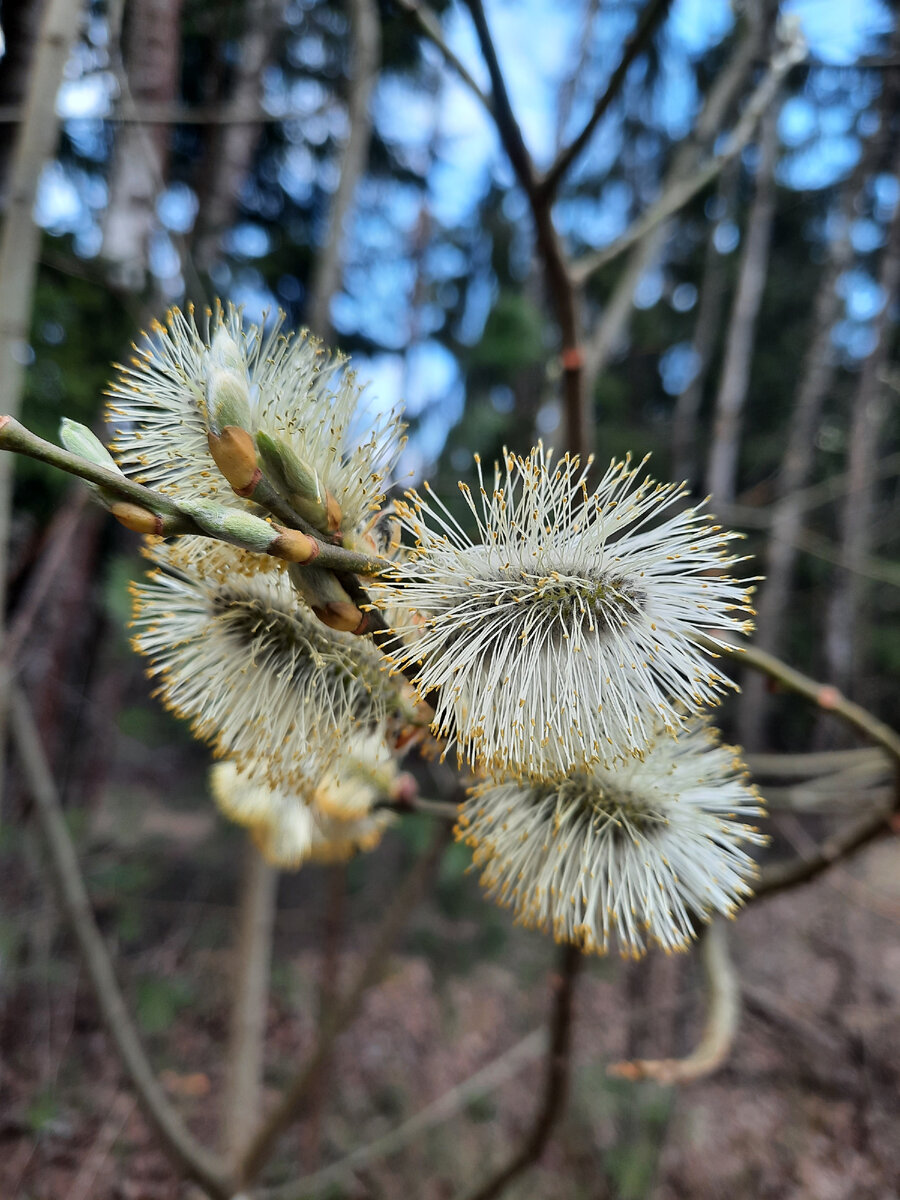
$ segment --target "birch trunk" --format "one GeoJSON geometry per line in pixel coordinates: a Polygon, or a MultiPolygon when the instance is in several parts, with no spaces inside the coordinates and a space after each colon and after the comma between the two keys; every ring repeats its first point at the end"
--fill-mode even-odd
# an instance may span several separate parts
{"type": "MultiPolygon", "coordinates": [[[[20,413],[41,235],[32,217],[41,170],[56,148],[59,126],[54,104],[67,60],[81,22],[81,8],[72,0],[47,0],[35,47],[24,113],[10,166],[8,197],[0,244],[0,395],[4,412],[15,417],[20,413]]],[[[0,644],[4,633],[7,590],[7,555],[9,539],[14,456],[6,453],[0,456],[0,644]]],[[[2,765],[6,727],[6,698],[0,698],[0,787],[2,791],[2,765]]]]}
{"type": "Polygon", "coordinates": [[[317,258],[307,313],[309,327],[316,334],[327,339],[331,331],[330,303],[339,285],[343,261],[345,222],[350,212],[358,183],[366,167],[372,128],[370,102],[381,61],[381,30],[379,14],[374,0],[349,0],[351,40],[348,104],[348,137],[343,149],[338,183],[330,211],[327,235],[317,258]]]}
{"type": "MultiPolygon", "coordinates": [[[[132,291],[142,291],[146,281],[150,238],[156,226],[156,202],[165,178],[169,143],[168,125],[148,125],[132,122],[119,127],[110,173],[109,196],[101,253],[108,262],[114,284],[132,291]]],[[[180,60],[180,21],[182,0],[131,0],[127,7],[121,86],[126,98],[139,106],[143,103],[173,103],[178,95],[180,60]]]]}

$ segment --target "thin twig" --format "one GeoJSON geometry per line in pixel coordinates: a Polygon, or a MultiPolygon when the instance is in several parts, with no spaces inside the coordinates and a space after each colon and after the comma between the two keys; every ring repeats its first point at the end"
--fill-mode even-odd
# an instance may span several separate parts
{"type": "Polygon", "coordinates": [[[720,654],[762,673],[805,698],[822,710],[838,717],[854,728],[865,737],[883,747],[900,767],[900,735],[861,706],[849,700],[833,685],[818,682],[786,664],[773,655],[750,646],[736,646],[700,636],[697,641],[714,654],[720,654]]]}
{"type": "Polygon", "coordinates": [[[819,845],[816,852],[801,858],[763,868],[754,886],[754,892],[747,903],[811,882],[837,862],[848,857],[880,836],[893,832],[892,820],[898,808],[896,797],[893,804],[875,813],[864,816],[836,833],[819,845]]]}
{"type": "Polygon", "coordinates": [[[397,0],[398,5],[411,15],[425,37],[434,44],[446,61],[492,118],[494,111],[492,100],[481,88],[463,63],[446,42],[437,16],[429,6],[416,0],[397,0]]]}
{"type": "Polygon", "coordinates": [[[335,1185],[351,1180],[356,1169],[374,1161],[395,1154],[404,1147],[418,1140],[428,1130],[450,1119],[477,1099],[497,1089],[521,1072],[527,1065],[546,1051],[549,1037],[545,1028],[537,1028],[494,1060],[394,1129],[370,1143],[354,1150],[338,1161],[306,1177],[285,1186],[261,1192],[260,1200],[302,1200],[335,1185]]]}
{"type": "Polygon", "coordinates": [[[629,68],[643,51],[671,6],[671,0],[650,0],[641,15],[636,29],[626,43],[619,61],[604,91],[597,100],[590,116],[583,128],[567,147],[563,149],[538,184],[540,193],[546,197],[553,197],[562,178],[587,146],[597,126],[620,92],[629,68]]]}
{"type": "Polygon", "coordinates": [[[741,153],[752,137],[759,121],[773,100],[786,74],[806,56],[805,44],[795,39],[773,57],[770,68],[752,95],[739,121],[719,152],[701,164],[688,176],[674,178],[658,200],[636,220],[625,232],[604,248],[585,256],[570,266],[571,274],[577,283],[583,283],[594,273],[627,250],[681,209],[716,177],[726,165],[741,153]]]}
{"type": "MultiPolygon", "coordinates": [[[[116,497],[131,502],[160,516],[164,524],[159,532],[164,536],[187,534],[209,537],[214,536],[183,511],[172,497],[153,490],[111,469],[98,465],[41,438],[10,416],[0,416],[0,448],[34,458],[99,486],[116,497]]],[[[378,574],[390,565],[384,560],[373,556],[356,553],[321,539],[305,527],[302,531],[316,542],[318,548],[314,563],[318,567],[366,575],[378,574]]],[[[234,544],[241,544],[241,538],[229,536],[227,540],[234,544]]],[[[244,543],[247,549],[258,549],[249,543],[244,543]]]]}
{"type": "Polygon", "coordinates": [[[129,1015],[105,945],[97,927],[75,853],[37,729],[24,696],[17,688],[11,695],[11,727],[19,759],[46,844],[50,869],[63,907],[79,947],[103,1020],[134,1088],[145,1116],[155,1129],[169,1156],[216,1200],[226,1200],[234,1194],[224,1161],[196,1141],[167,1099],[154,1074],[129,1015]]]}
{"type": "Polygon", "coordinates": [[[563,1110],[567,1094],[570,1068],[573,997],[579,969],[583,960],[582,951],[576,946],[565,944],[560,951],[559,974],[553,977],[554,997],[550,1042],[541,1102],[528,1135],[522,1147],[511,1160],[485,1183],[467,1196],[466,1200],[491,1200],[500,1195],[509,1183],[539,1159],[563,1110]]]}
{"type": "Polygon", "coordinates": [[[704,932],[701,942],[701,957],[704,969],[707,1009],[702,1036],[694,1050],[683,1059],[635,1060],[611,1064],[607,1070],[610,1075],[630,1080],[651,1079],[663,1085],[686,1083],[708,1076],[720,1068],[728,1058],[738,1028],[740,1009],[740,992],[739,983],[728,949],[727,927],[722,919],[715,919],[704,932]]]}
{"type": "Polygon", "coordinates": [[[283,1133],[299,1116],[338,1035],[356,1014],[365,993],[384,970],[390,950],[400,933],[421,893],[431,878],[446,845],[450,830],[444,826],[439,826],[430,847],[420,858],[396,892],[380,927],[373,936],[370,953],[344,998],[335,1005],[329,1021],[322,1029],[317,1045],[286,1090],[273,1112],[267,1117],[254,1135],[241,1161],[239,1175],[243,1186],[252,1185],[270,1157],[283,1133]]]}

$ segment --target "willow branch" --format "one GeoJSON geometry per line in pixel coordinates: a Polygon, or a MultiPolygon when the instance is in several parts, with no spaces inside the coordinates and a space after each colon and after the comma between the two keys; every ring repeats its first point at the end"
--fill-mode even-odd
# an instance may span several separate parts
{"type": "Polygon", "coordinates": [[[634,1060],[611,1064],[607,1070],[609,1075],[630,1080],[651,1079],[663,1085],[687,1083],[708,1076],[720,1068],[728,1058],[738,1029],[740,1010],[740,991],[738,978],[729,954],[727,929],[722,919],[716,919],[704,932],[700,947],[707,1001],[706,1015],[701,1039],[693,1051],[684,1059],[634,1060]]]}
{"type": "Polygon", "coordinates": [[[575,986],[583,957],[581,950],[576,945],[564,944],[560,952],[559,974],[553,977],[554,999],[550,1038],[541,1103],[523,1146],[504,1167],[481,1186],[467,1196],[467,1200],[493,1200],[517,1177],[539,1159],[564,1108],[569,1083],[573,1002],[575,986]]]}
{"type": "MultiPolygon", "coordinates": [[[[190,534],[207,537],[214,537],[183,510],[173,498],[151,489],[117,472],[87,460],[37,436],[11,416],[1,416],[0,421],[0,449],[22,454],[46,463],[98,486],[119,499],[133,503],[159,516],[160,525],[156,532],[163,537],[190,534]]],[[[377,575],[390,564],[377,557],[356,553],[321,539],[304,523],[303,532],[316,543],[315,566],[334,570],[366,575],[377,575]]],[[[257,547],[230,536],[225,540],[248,549],[259,551],[257,547]]]]}
{"type": "Polygon", "coordinates": [[[811,882],[837,862],[848,857],[879,837],[894,831],[893,820],[900,803],[895,795],[892,805],[862,817],[836,833],[819,845],[815,853],[781,864],[773,864],[762,869],[754,887],[754,894],[748,898],[748,903],[811,882]]]}
{"type": "Polygon", "coordinates": [[[588,144],[597,126],[620,92],[630,66],[643,51],[670,7],[671,0],[650,0],[640,17],[637,27],[626,43],[619,62],[604,91],[598,98],[590,116],[583,128],[570,144],[563,149],[540,181],[538,187],[542,196],[553,197],[563,177],[588,144]]]}
{"type": "Polygon", "coordinates": [[[739,155],[750,141],[760,120],[774,99],[783,80],[791,68],[803,60],[806,55],[805,43],[795,38],[773,57],[769,70],[752,95],[739,121],[719,152],[698,166],[687,176],[674,178],[658,200],[619,237],[603,249],[585,256],[571,265],[571,274],[577,283],[583,283],[595,272],[626,251],[682,208],[720,173],[725,166],[739,155]]]}
{"type": "Polygon", "coordinates": [[[200,1184],[215,1200],[226,1200],[234,1194],[224,1162],[196,1141],[168,1101],[153,1072],[130,1017],[105,946],[97,925],[34,719],[21,692],[14,689],[11,699],[11,727],[18,755],[48,852],[48,864],[94,991],[101,1015],[138,1097],[143,1113],[156,1131],[167,1153],[191,1179],[200,1184]]]}
{"type": "Polygon", "coordinates": [[[839,860],[848,856],[876,838],[892,830],[896,813],[900,810],[900,735],[861,706],[849,700],[834,686],[820,683],[789,666],[773,655],[752,647],[738,647],[702,638],[701,643],[713,653],[719,653],[763,673],[789,690],[803,697],[823,711],[835,715],[887,752],[895,767],[895,788],[891,806],[863,816],[822,843],[815,854],[783,864],[775,864],[762,870],[750,901],[811,881],[839,860]]]}
{"type": "Polygon", "coordinates": [[[700,636],[697,641],[714,654],[720,654],[766,675],[791,691],[802,696],[822,710],[831,713],[844,721],[868,739],[883,747],[900,768],[900,735],[860,705],[847,699],[835,686],[818,682],[786,664],[773,655],[750,646],[738,646],[717,642],[710,638],[700,636]]]}
{"type": "Polygon", "coordinates": [[[372,947],[366,960],[344,998],[337,1003],[328,1021],[324,1023],[318,1043],[274,1109],[253,1136],[240,1164],[239,1177],[244,1188],[252,1185],[272,1154],[280,1137],[300,1114],[338,1035],[356,1015],[365,993],[376,981],[384,969],[389,953],[423,890],[431,878],[447,842],[449,830],[442,825],[437,831],[430,847],[420,858],[397,891],[380,927],[373,936],[372,947]]]}
{"type": "Polygon", "coordinates": [[[368,1144],[354,1150],[336,1162],[286,1186],[264,1191],[260,1200],[303,1200],[335,1185],[350,1181],[357,1169],[371,1162],[395,1154],[404,1147],[416,1141],[429,1130],[453,1117],[477,1099],[497,1089],[521,1072],[527,1065],[544,1052],[547,1046],[547,1030],[540,1028],[533,1031],[487,1065],[388,1133],[368,1144]]]}

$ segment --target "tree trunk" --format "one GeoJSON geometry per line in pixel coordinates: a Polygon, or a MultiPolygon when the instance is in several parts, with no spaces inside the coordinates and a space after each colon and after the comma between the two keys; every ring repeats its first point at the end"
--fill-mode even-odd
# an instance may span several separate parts
{"type": "MultiPolygon", "coordinates": [[[[710,236],[707,242],[692,349],[696,357],[696,370],[690,382],[677,397],[674,409],[672,431],[672,478],[696,484],[699,458],[698,420],[706,382],[721,323],[727,289],[727,276],[724,257],[716,247],[714,237],[710,236]]],[[[733,208],[737,179],[737,164],[730,164],[722,174],[718,191],[721,213],[719,220],[733,208]]]]}
{"type": "Polygon", "coordinates": [[[714,427],[707,468],[706,489],[717,503],[731,504],[736,492],[739,451],[744,409],[748,390],[756,324],[767,274],[769,253],[775,208],[774,171],[778,154],[777,107],[773,105],[763,119],[756,184],[756,191],[750,213],[736,291],[728,331],[722,375],[715,406],[714,427]]]}
{"type": "MultiPolygon", "coordinates": [[[[874,349],[863,365],[853,400],[848,461],[848,487],[839,522],[840,554],[845,565],[836,571],[826,617],[824,645],[828,680],[842,690],[851,688],[859,672],[858,649],[860,614],[863,597],[863,574],[865,561],[872,549],[875,496],[873,469],[887,411],[882,377],[889,356],[890,310],[900,284],[900,207],[898,203],[891,218],[886,246],[882,254],[878,281],[885,303],[872,325],[877,341],[874,349]]],[[[895,177],[900,173],[900,155],[896,155],[891,169],[895,177]]]]}
{"type": "MultiPolygon", "coordinates": [[[[253,164],[260,138],[261,126],[258,121],[241,120],[215,127],[210,134],[209,147],[204,159],[203,183],[199,190],[202,194],[194,243],[194,252],[197,268],[206,273],[220,254],[220,238],[233,222],[241,191],[253,164]]],[[[249,113],[260,105],[262,72],[270,60],[283,15],[283,4],[278,0],[247,0],[245,26],[231,94],[226,103],[239,115],[249,113]]]]}
{"type": "MultiPolygon", "coordinates": [[[[843,190],[838,226],[819,285],[813,319],[812,336],[791,411],[786,450],[777,477],[765,566],[765,578],[759,593],[756,646],[775,655],[780,652],[787,623],[793,571],[797,555],[797,541],[805,518],[798,491],[808,482],[814,458],[816,430],[837,369],[831,333],[843,306],[837,290],[838,279],[852,261],[850,226],[858,193],[872,166],[872,142],[843,190]]],[[[756,672],[747,672],[743,682],[738,718],[739,741],[746,749],[757,750],[763,742],[766,695],[765,678],[756,672]]]]}
{"type": "Polygon", "coordinates": [[[358,182],[365,170],[372,131],[370,102],[381,61],[381,29],[378,8],[373,0],[349,0],[351,39],[348,103],[348,136],[342,152],[339,180],[330,211],[327,234],[317,256],[307,313],[308,326],[316,334],[327,339],[331,331],[330,303],[339,285],[343,260],[344,226],[352,205],[358,182]]]}
{"type": "MultiPolygon", "coordinates": [[[[117,286],[139,292],[145,285],[151,236],[156,226],[156,200],[164,185],[170,136],[168,125],[146,125],[134,122],[119,127],[110,173],[108,205],[101,252],[110,265],[110,275],[117,286]]],[[[136,103],[173,103],[178,95],[180,62],[180,21],[182,0],[131,0],[127,7],[124,49],[120,86],[126,98],[136,103]]]]}

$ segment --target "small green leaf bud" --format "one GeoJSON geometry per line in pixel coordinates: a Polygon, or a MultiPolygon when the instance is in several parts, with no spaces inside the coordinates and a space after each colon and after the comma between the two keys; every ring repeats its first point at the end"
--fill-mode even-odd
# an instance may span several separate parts
{"type": "Polygon", "coordinates": [[[224,328],[220,328],[214,337],[207,356],[207,369],[206,396],[209,428],[217,434],[230,425],[246,429],[251,427],[251,414],[249,396],[249,379],[244,356],[238,344],[224,328]]]}
{"type": "Polygon", "coordinates": [[[313,469],[295,454],[285,442],[261,431],[256,434],[256,441],[266,473],[273,485],[288,501],[299,515],[323,532],[332,534],[340,532],[342,513],[337,500],[324,486],[313,469]]]}
{"type": "Polygon", "coordinates": [[[279,531],[270,523],[250,514],[226,508],[209,501],[195,500],[184,500],[179,506],[183,512],[194,520],[206,533],[219,539],[259,553],[268,553],[271,546],[280,536],[279,531]]]}
{"type": "Polygon", "coordinates": [[[86,426],[68,418],[62,418],[60,425],[60,439],[65,449],[97,465],[104,467],[121,475],[122,473],[112,456],[96,435],[86,426]]]}

